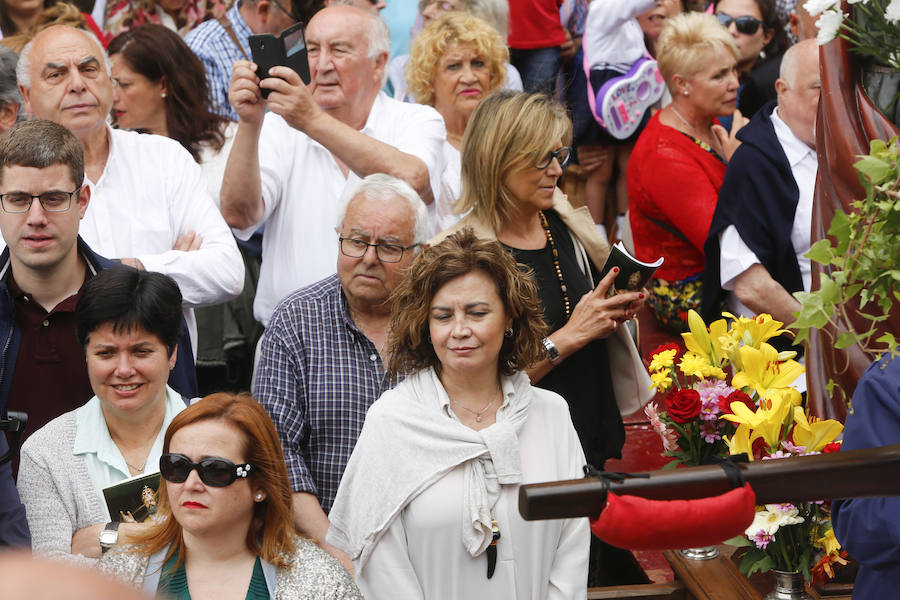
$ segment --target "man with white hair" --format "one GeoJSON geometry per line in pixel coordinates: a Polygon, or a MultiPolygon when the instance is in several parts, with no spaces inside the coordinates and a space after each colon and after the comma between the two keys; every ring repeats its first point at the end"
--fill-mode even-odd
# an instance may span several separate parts
{"type": "Polygon", "coordinates": [[[776,80],[777,104],[770,102],[737,134],[742,143],[729,162],[705,247],[706,259],[703,305],[706,319],[719,318],[715,313],[725,292],[729,292],[728,307],[733,314],[747,316],[766,313],[788,324],[800,306],[791,293],[810,289],[810,260],[802,256],[809,250],[812,204],[817,168],[815,124],[820,91],[819,56],[816,40],[801,41],[786,52],[781,64],[780,77],[776,80]]]}
{"type": "Polygon", "coordinates": [[[216,304],[234,297],[242,289],[244,270],[234,239],[208,192],[200,167],[179,143],[166,137],[112,129],[105,122],[112,104],[113,91],[108,59],[95,37],[82,30],[60,24],[39,32],[23,49],[17,67],[18,82],[27,112],[39,118],[54,121],[68,128],[83,144],[85,183],[90,189],[91,202],[78,231],[94,252],[138,268],[164,273],[175,279],[181,289],[194,352],[196,348],[196,327],[191,307],[216,304]]]}
{"type": "Polygon", "coordinates": [[[273,67],[268,75],[254,72],[255,65],[245,61],[236,62],[229,97],[240,118],[224,177],[221,198],[221,211],[238,238],[246,239],[265,222],[262,265],[253,315],[267,326],[275,305],[291,291],[319,280],[331,273],[337,249],[331,245],[329,231],[337,216],[340,199],[346,189],[371,173],[386,173],[406,181],[428,203],[438,192],[443,164],[442,146],[445,135],[443,120],[433,108],[395,101],[380,91],[389,50],[387,27],[379,18],[351,6],[332,6],[319,11],[311,20],[306,31],[311,83],[306,86],[295,72],[285,67],[273,67]],[[260,87],[271,91],[267,102],[262,99],[260,87]]]}
{"type": "MultiPolygon", "coordinates": [[[[329,525],[327,518],[345,467],[360,432],[369,406],[393,384],[385,372],[383,355],[390,316],[388,299],[420,246],[429,238],[428,219],[424,203],[410,186],[396,177],[375,173],[354,184],[346,194],[336,225],[337,273],[289,295],[277,306],[262,341],[252,392],[272,418],[281,440],[294,494],[294,518],[299,531],[323,543],[329,525]]],[[[337,550],[326,548],[337,556],[337,550]]]]}

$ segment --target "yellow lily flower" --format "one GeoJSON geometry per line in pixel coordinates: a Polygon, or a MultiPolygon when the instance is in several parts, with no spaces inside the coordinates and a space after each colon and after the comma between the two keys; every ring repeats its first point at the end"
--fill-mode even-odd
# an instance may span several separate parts
{"type": "Polygon", "coordinates": [[[688,351],[705,358],[707,362],[716,367],[721,366],[722,355],[720,337],[727,334],[727,323],[723,318],[712,323],[708,329],[701,316],[693,309],[688,312],[688,322],[691,333],[681,333],[688,351]]]}
{"type": "Polygon", "coordinates": [[[775,397],[760,402],[759,408],[754,412],[742,402],[733,402],[730,407],[734,414],[723,414],[721,418],[737,423],[741,426],[746,426],[752,430],[753,434],[752,440],[762,437],[770,448],[775,448],[780,444],[782,427],[786,418],[790,413],[792,406],[785,397],[775,397]]]}
{"type": "Polygon", "coordinates": [[[753,460],[752,444],[758,436],[752,434],[751,428],[745,424],[740,424],[731,438],[724,436],[723,438],[729,449],[729,454],[732,455],[746,453],[751,461],[753,460]]]}
{"type": "Polygon", "coordinates": [[[793,381],[805,371],[804,367],[794,360],[778,362],[778,352],[770,345],[766,343],[761,343],[759,349],[749,345],[742,346],[739,350],[743,369],[735,374],[732,380],[732,386],[739,389],[748,387],[755,389],[761,398],[768,397],[771,389],[789,388],[793,381]]]}
{"type": "Polygon", "coordinates": [[[709,360],[712,348],[709,332],[703,320],[695,310],[691,309],[688,313],[688,322],[691,333],[682,333],[683,338],[688,352],[705,357],[709,360]]]}
{"type": "Polygon", "coordinates": [[[805,447],[807,452],[820,452],[824,446],[833,441],[843,430],[843,425],[835,420],[822,420],[814,419],[808,421],[804,409],[797,405],[794,409],[794,417],[795,427],[793,431],[793,438],[796,445],[805,447]]]}
{"type": "Polygon", "coordinates": [[[801,405],[802,401],[802,396],[796,389],[789,387],[790,388],[770,389],[765,399],[777,398],[781,399],[787,403],[790,406],[796,407],[801,405]]]}
{"type": "Polygon", "coordinates": [[[833,529],[829,528],[822,537],[817,539],[815,542],[815,546],[823,549],[826,555],[836,554],[841,551],[841,546],[835,536],[833,529]]]}
{"type": "Polygon", "coordinates": [[[763,313],[751,319],[744,317],[736,317],[728,313],[722,313],[734,319],[732,326],[732,333],[736,339],[741,339],[747,345],[759,348],[760,344],[771,338],[782,334],[789,331],[782,329],[783,323],[772,318],[769,314],[763,313]]]}

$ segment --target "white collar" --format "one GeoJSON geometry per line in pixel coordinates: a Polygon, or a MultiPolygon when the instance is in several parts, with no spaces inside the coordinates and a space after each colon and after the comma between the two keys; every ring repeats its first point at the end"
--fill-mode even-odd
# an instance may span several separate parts
{"type": "Polygon", "coordinates": [[[801,161],[810,159],[817,160],[815,151],[797,137],[790,128],[780,117],[777,106],[772,111],[771,118],[776,136],[782,147],[792,169],[801,161]]]}

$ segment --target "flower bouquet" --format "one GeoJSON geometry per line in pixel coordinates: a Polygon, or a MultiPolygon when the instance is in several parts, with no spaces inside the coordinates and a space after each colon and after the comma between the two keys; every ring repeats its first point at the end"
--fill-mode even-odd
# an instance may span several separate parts
{"type": "MultiPolygon", "coordinates": [[[[813,577],[814,570],[823,581],[833,576],[833,564],[846,564],[846,554],[842,553],[831,527],[829,506],[823,502],[774,504],[758,507],[754,520],[743,535],[726,542],[732,545],[749,547],[739,567],[740,572],[748,576],[754,572],[771,570],[799,573],[809,582],[813,577]]],[[[773,393],[761,399],[759,407],[755,409],[743,404],[734,404],[732,413],[721,417],[738,425],[735,434],[726,440],[731,454],[745,453],[753,460],[767,460],[839,451],[841,445],[833,440],[843,431],[843,424],[834,420],[819,420],[809,417],[799,403],[799,395],[773,393]]]]}
{"type": "Polygon", "coordinates": [[[667,344],[652,351],[649,369],[654,386],[659,393],[664,393],[665,412],[659,412],[653,403],[647,405],[645,412],[651,424],[662,440],[665,455],[673,458],[666,468],[682,464],[692,466],[713,462],[713,457],[724,457],[729,453],[726,439],[735,432],[737,426],[721,417],[732,414],[734,404],[740,405],[749,410],[756,410],[758,400],[771,394],[795,394],[799,402],[800,395],[789,386],[803,371],[803,367],[793,359],[795,352],[779,353],[765,341],[782,333],[782,323],[765,314],[752,319],[734,317],[729,313],[723,314],[732,320],[729,326],[724,318],[713,322],[708,328],[699,315],[692,309],[688,315],[689,333],[682,334],[687,350],[682,354],[678,344],[667,344]],[[729,385],[726,370],[733,370],[734,376],[729,385]]]}

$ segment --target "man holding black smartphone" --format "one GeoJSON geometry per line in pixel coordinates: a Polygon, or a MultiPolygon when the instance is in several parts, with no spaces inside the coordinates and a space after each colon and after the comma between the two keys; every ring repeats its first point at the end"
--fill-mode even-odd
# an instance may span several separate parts
{"type": "Polygon", "coordinates": [[[246,61],[236,62],[229,97],[239,116],[239,124],[225,172],[221,197],[221,211],[238,238],[246,239],[265,221],[262,268],[254,308],[254,316],[266,326],[277,303],[292,291],[331,275],[336,257],[333,228],[337,220],[339,201],[345,189],[371,173],[387,173],[408,182],[428,204],[436,193],[443,168],[442,146],[445,135],[443,120],[432,107],[397,102],[380,92],[389,51],[388,29],[379,18],[350,6],[335,6],[318,11],[306,29],[310,84],[306,86],[296,72],[284,66],[272,67],[267,74],[256,72],[256,65],[246,61]],[[261,88],[270,89],[267,101],[262,98],[261,88]]]}

